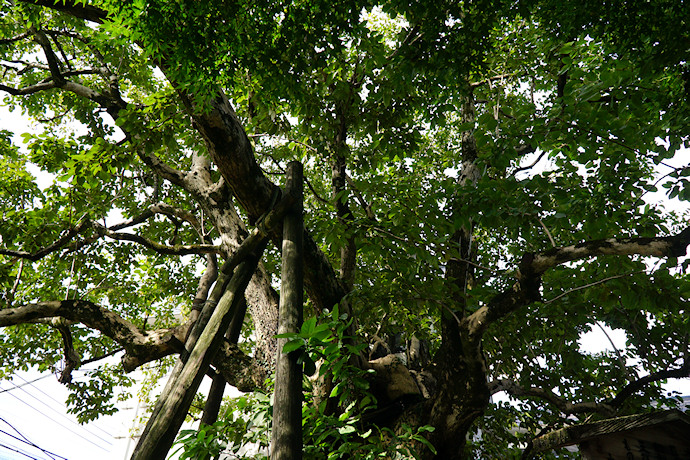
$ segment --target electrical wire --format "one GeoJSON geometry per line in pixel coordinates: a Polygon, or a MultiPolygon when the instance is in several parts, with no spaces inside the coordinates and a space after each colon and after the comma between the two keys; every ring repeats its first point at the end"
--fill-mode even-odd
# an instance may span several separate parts
{"type": "Polygon", "coordinates": [[[0,432],[12,438],[28,445],[35,448],[48,455],[51,459],[55,460],[59,459],[68,460],[67,458],[54,453],[42,448],[30,440],[23,434],[13,425],[4,418],[0,417],[0,421],[1,421],[8,425],[19,436],[16,436],[1,429],[0,428],[0,432]]]}
{"type": "Polygon", "coordinates": [[[47,454],[50,459],[55,460],[59,459],[68,460],[64,457],[57,455],[57,456],[44,449],[41,448],[37,445],[29,441],[25,441],[19,437],[13,435],[1,429],[0,428],[0,433],[4,434],[9,437],[13,439],[28,445],[37,449],[47,454]]]}
{"type": "Polygon", "coordinates": [[[22,451],[15,447],[0,443],[0,448],[3,448],[17,453],[31,459],[36,460],[40,460],[22,451]]]}
{"type": "MultiPolygon", "coordinates": [[[[111,441],[103,438],[87,429],[87,428],[71,419],[61,412],[52,407],[42,400],[29,392],[25,388],[20,388],[20,390],[39,402],[55,413],[62,418],[68,421],[72,424],[82,429],[91,435],[106,443],[110,446],[113,445],[111,441]]],[[[40,392],[57,403],[62,405],[64,408],[64,405],[47,394],[38,388],[34,386],[33,388],[40,392]]],[[[112,435],[104,431],[104,433],[112,437],[112,435]]]]}
{"type": "Polygon", "coordinates": [[[107,452],[108,450],[102,446],[87,438],[83,436],[79,433],[64,425],[45,414],[40,411],[30,404],[18,397],[12,393],[8,393],[8,395],[13,397],[22,403],[26,405],[40,414],[52,421],[58,425],[74,434],[89,443],[107,452]]]}
{"type": "Polygon", "coordinates": [[[25,379],[25,383],[23,383],[19,385],[15,385],[15,384],[10,382],[13,386],[13,387],[6,389],[0,390],[0,393],[8,392],[22,387],[26,385],[30,385],[38,381],[46,378],[52,376],[52,374],[47,374],[27,382],[25,379]]]}
{"type": "MultiPolygon", "coordinates": [[[[94,436],[111,445],[113,443],[109,441],[100,437],[96,434],[89,430],[83,425],[77,423],[67,417],[61,412],[54,409],[52,410],[57,413],[57,414],[83,429],[90,434],[94,436]]],[[[31,387],[62,407],[66,409],[65,403],[59,401],[41,389],[34,385],[31,385],[31,387]]],[[[92,427],[102,432],[111,438],[113,437],[112,434],[101,428],[97,426],[93,425],[92,427]]],[[[15,376],[27,383],[25,379],[19,375],[15,376]]],[[[34,397],[34,398],[40,400],[44,405],[48,405],[39,399],[34,397]]],[[[24,391],[28,393],[25,389],[24,391]]]]}

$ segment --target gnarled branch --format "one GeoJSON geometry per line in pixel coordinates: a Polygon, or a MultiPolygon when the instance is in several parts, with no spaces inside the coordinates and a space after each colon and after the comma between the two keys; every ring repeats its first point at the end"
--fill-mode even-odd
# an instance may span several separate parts
{"type": "Polygon", "coordinates": [[[509,379],[502,379],[489,383],[490,394],[494,394],[503,391],[515,397],[531,397],[541,399],[547,401],[555,407],[561,412],[567,415],[594,412],[606,416],[613,416],[616,410],[609,404],[605,402],[601,403],[589,402],[573,403],[558,395],[549,389],[537,387],[532,387],[526,388],[509,379]]]}
{"type": "Polygon", "coordinates": [[[488,304],[483,306],[466,319],[471,335],[481,335],[489,325],[519,308],[541,299],[539,291],[541,284],[541,275],[549,269],[568,262],[606,255],[619,256],[640,255],[667,258],[684,256],[690,241],[690,226],[676,235],[664,237],[640,238],[613,238],[584,242],[570,246],[553,248],[542,253],[526,253],[521,260],[517,274],[517,282],[509,289],[495,296],[488,304]]]}
{"type": "Polygon", "coordinates": [[[569,415],[594,412],[609,417],[614,416],[617,410],[628,398],[648,384],[671,378],[683,378],[690,377],[690,359],[686,358],[681,366],[677,368],[658,371],[630,382],[613,398],[608,398],[600,402],[588,402],[574,403],[567,401],[564,397],[557,395],[549,389],[534,387],[525,388],[510,379],[501,379],[489,383],[490,394],[494,394],[503,391],[515,397],[533,397],[547,401],[564,414],[569,415]]]}

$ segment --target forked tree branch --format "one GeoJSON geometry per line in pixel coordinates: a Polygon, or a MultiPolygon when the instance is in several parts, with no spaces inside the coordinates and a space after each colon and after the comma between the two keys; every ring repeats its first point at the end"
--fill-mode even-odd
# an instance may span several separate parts
{"type": "MultiPolygon", "coordinates": [[[[32,253],[25,251],[4,249],[0,247],[0,255],[4,255],[21,259],[26,259],[35,262],[45,257],[54,252],[58,251],[69,244],[77,235],[91,228],[95,230],[99,236],[105,236],[114,240],[134,242],[160,254],[171,255],[210,254],[223,254],[222,249],[218,246],[210,244],[186,245],[164,245],[148,239],[140,235],[129,233],[122,233],[114,231],[98,223],[85,219],[75,227],[68,230],[57,240],[53,243],[37,251],[32,253]]],[[[86,242],[91,243],[98,238],[88,238],[86,242]]],[[[124,226],[134,225],[139,222],[134,223],[130,222],[124,226]]],[[[77,249],[84,245],[77,244],[77,249]]],[[[125,228],[121,226],[118,228],[125,228]]]]}
{"type": "Polygon", "coordinates": [[[610,404],[604,403],[589,402],[573,403],[554,393],[552,390],[538,387],[532,387],[526,388],[509,379],[503,379],[489,383],[489,389],[492,395],[497,393],[503,391],[514,397],[520,398],[521,397],[536,398],[544,400],[551,404],[561,412],[567,415],[594,412],[606,416],[611,416],[615,414],[615,410],[610,404]]]}
{"type": "Polygon", "coordinates": [[[0,310],[0,327],[5,327],[34,322],[50,318],[60,317],[73,322],[79,322],[106,335],[122,345],[129,354],[138,355],[145,350],[148,354],[154,349],[165,351],[174,352],[173,337],[181,332],[182,327],[152,331],[143,331],[130,321],[107,309],[91,302],[82,300],[66,300],[62,301],[48,301],[29,304],[18,307],[0,310]]]}
{"type": "Polygon", "coordinates": [[[492,323],[520,308],[541,299],[540,291],[542,274],[550,269],[568,262],[602,256],[626,256],[635,255],[665,258],[680,257],[686,254],[687,247],[690,243],[690,226],[676,235],[664,237],[640,238],[612,238],[585,242],[570,246],[553,248],[542,253],[526,253],[520,262],[515,284],[509,289],[497,295],[465,320],[471,335],[478,339],[488,327],[492,323]]]}
{"type": "Polygon", "coordinates": [[[133,242],[152,250],[160,254],[171,255],[209,254],[211,253],[220,254],[222,253],[221,247],[210,244],[186,245],[176,245],[170,246],[161,244],[148,239],[140,235],[129,233],[122,233],[113,231],[104,226],[94,222],[93,225],[98,233],[109,238],[120,241],[128,241],[133,242]]]}
{"type": "MultiPolygon", "coordinates": [[[[0,310],[0,328],[35,322],[55,318],[63,318],[71,322],[78,323],[99,331],[121,345],[126,353],[121,360],[125,371],[129,372],[148,362],[181,352],[188,324],[168,329],[160,329],[153,331],[146,331],[139,328],[130,321],[103,307],[88,301],[80,300],[66,300],[41,302],[0,310]]],[[[222,372],[228,383],[246,392],[262,386],[265,373],[256,362],[237,348],[226,344],[216,356],[213,365],[222,372]]]]}
{"type": "Polygon", "coordinates": [[[489,391],[493,394],[503,391],[515,397],[532,397],[544,400],[550,403],[565,415],[571,415],[583,413],[597,413],[609,417],[614,416],[618,408],[631,396],[648,384],[671,378],[685,378],[690,377],[690,359],[686,358],[681,366],[677,368],[658,371],[630,382],[612,398],[608,398],[600,402],[591,402],[571,403],[561,396],[555,394],[552,390],[538,387],[532,387],[526,388],[509,379],[501,379],[489,383],[489,391]]]}

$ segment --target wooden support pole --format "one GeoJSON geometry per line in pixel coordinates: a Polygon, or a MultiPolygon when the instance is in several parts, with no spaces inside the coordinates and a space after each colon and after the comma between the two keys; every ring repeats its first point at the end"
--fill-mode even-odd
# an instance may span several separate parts
{"type": "MultiPolygon", "coordinates": [[[[157,438],[163,434],[150,434],[152,428],[158,419],[162,417],[160,413],[165,401],[171,398],[172,393],[177,387],[177,382],[198,340],[227,289],[236,267],[253,254],[258,254],[257,261],[263,251],[270,231],[280,225],[286,213],[293,206],[293,197],[289,195],[283,197],[273,210],[268,213],[234,253],[221,267],[214,287],[200,315],[190,329],[185,343],[185,347],[172,371],[167,383],[138,442],[137,447],[131,458],[136,460],[165,458],[177,432],[165,434],[165,442],[154,452],[149,438],[153,439],[157,438]],[[167,445],[166,451],[161,450],[167,445]],[[168,444],[169,437],[173,437],[168,444]]],[[[186,409],[183,414],[178,415],[183,421],[186,414],[186,409]]],[[[243,297],[244,287],[239,296],[243,297]]]]}
{"type": "MultiPolygon", "coordinates": [[[[218,417],[226,384],[226,380],[222,374],[216,373],[212,378],[212,382],[204,407],[201,419],[201,424],[211,425],[216,422],[218,417]]],[[[237,344],[241,333],[243,323],[246,313],[247,306],[245,300],[240,305],[233,317],[225,337],[228,343],[233,344],[237,344]]]]}
{"type": "Polygon", "coordinates": [[[266,243],[264,238],[258,248],[237,266],[224,292],[192,350],[178,375],[171,376],[138,443],[130,460],[164,460],[184,420],[198,388],[215,354],[224,340],[224,335],[236,311],[244,301],[244,291],[255,270],[266,243]]]}
{"type": "MultiPolygon", "coordinates": [[[[278,334],[298,333],[302,324],[303,296],[303,184],[303,172],[301,163],[294,161],[288,164],[286,182],[286,195],[297,198],[293,207],[286,215],[283,224],[282,265],[278,334]]],[[[297,353],[286,354],[281,351],[288,339],[278,339],[278,351],[276,369],[271,450],[271,460],[298,460],[302,458],[302,368],[297,363],[297,353]]]]}

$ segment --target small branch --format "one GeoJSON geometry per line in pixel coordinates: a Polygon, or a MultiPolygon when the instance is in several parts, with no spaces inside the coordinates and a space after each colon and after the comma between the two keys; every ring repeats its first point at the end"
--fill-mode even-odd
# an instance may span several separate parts
{"type": "Polygon", "coordinates": [[[357,200],[364,211],[367,217],[372,221],[377,222],[376,217],[372,209],[370,204],[368,204],[364,198],[351,177],[347,174],[345,174],[346,180],[348,184],[353,191],[357,200]]]}
{"type": "Polygon", "coordinates": [[[616,346],[612,339],[606,330],[599,321],[594,321],[597,326],[606,337],[616,354],[622,371],[626,372],[627,367],[624,359],[620,351],[616,346]]]}
{"type": "Polygon", "coordinates": [[[222,254],[221,247],[209,244],[189,245],[179,245],[169,246],[158,243],[136,234],[115,232],[99,224],[95,223],[93,225],[100,234],[115,240],[135,242],[160,254],[173,255],[207,254],[211,253],[222,254]]]}
{"type": "MultiPolygon", "coordinates": [[[[186,190],[189,190],[189,185],[185,179],[185,174],[178,170],[170,166],[161,160],[153,153],[147,154],[142,151],[144,150],[138,147],[137,152],[139,156],[146,165],[160,177],[167,180],[173,184],[181,187],[186,190]]],[[[132,136],[130,132],[126,134],[130,139],[134,137],[138,138],[139,136],[132,136]]]]}
{"type": "Polygon", "coordinates": [[[19,266],[18,270],[17,275],[8,296],[8,305],[11,304],[13,300],[20,283],[24,265],[24,259],[20,259],[19,262],[19,266]]]}
{"type": "Polygon", "coordinates": [[[660,371],[653,373],[638,379],[625,386],[609,403],[611,405],[615,407],[620,407],[626,399],[646,385],[650,383],[671,378],[685,378],[690,377],[690,359],[686,356],[684,359],[683,363],[679,368],[660,371]]]}
{"type": "Polygon", "coordinates": [[[140,214],[134,217],[128,221],[110,226],[108,229],[112,231],[117,231],[140,224],[157,214],[162,214],[166,216],[181,219],[189,223],[199,234],[202,239],[203,237],[199,221],[193,214],[183,209],[172,206],[162,202],[150,206],[140,214]]]}
{"type": "Polygon", "coordinates": [[[570,289],[549,300],[545,301],[544,304],[547,305],[554,302],[563,297],[573,292],[585,289],[616,279],[622,278],[628,276],[646,272],[643,270],[638,270],[640,271],[635,271],[617,275],[615,275],[592,282],[587,284],[570,289]]]}
{"type": "Polygon", "coordinates": [[[403,50],[405,46],[410,46],[423,36],[419,31],[419,25],[414,25],[416,26],[412,27],[406,36],[400,44],[401,45],[397,48],[386,57],[386,61],[390,61],[392,59],[403,50]]]}
{"type": "MultiPolygon", "coordinates": [[[[512,172],[513,177],[518,173],[532,168],[546,155],[547,151],[542,151],[540,155],[530,164],[526,166],[518,168],[512,172]]],[[[536,150],[530,145],[526,145],[524,149],[524,154],[526,154],[534,152],[536,150]]]]}
{"type": "Polygon", "coordinates": [[[34,253],[30,253],[25,251],[16,251],[0,248],[0,255],[6,255],[22,259],[26,259],[35,262],[52,253],[60,249],[67,244],[78,234],[90,226],[90,221],[86,218],[75,227],[68,230],[56,241],[52,244],[34,253]]]}
{"type": "Polygon", "coordinates": [[[552,246],[553,247],[555,248],[556,246],[555,242],[550,232],[543,222],[541,218],[539,217],[537,217],[540,224],[545,231],[552,246]]]}
{"type": "Polygon", "coordinates": [[[10,38],[0,39],[0,45],[3,44],[7,44],[14,43],[14,42],[22,40],[32,35],[31,34],[31,33],[27,31],[27,32],[20,34],[10,38]]]}
{"type": "Polygon", "coordinates": [[[81,364],[82,366],[105,359],[125,350],[124,348],[119,348],[103,355],[98,356],[82,361],[81,364]]]}
{"type": "Polygon", "coordinates": [[[447,260],[465,263],[473,266],[480,269],[484,270],[489,271],[498,275],[505,275],[509,272],[506,270],[500,270],[488,267],[483,266],[469,260],[462,258],[457,257],[453,257],[447,260]]]}
{"type": "Polygon", "coordinates": [[[117,231],[137,225],[143,223],[154,215],[154,213],[150,206],[140,214],[127,221],[107,227],[112,231],[117,231]]]}
{"type": "Polygon", "coordinates": [[[314,188],[309,180],[305,177],[305,182],[312,193],[317,200],[329,206],[333,205],[330,201],[324,198],[318,194],[314,188]]]}
{"type": "Polygon", "coordinates": [[[503,74],[490,77],[487,78],[478,82],[476,82],[470,83],[470,87],[475,88],[494,81],[501,80],[519,75],[518,73],[512,73],[510,74],[503,74]]]}

